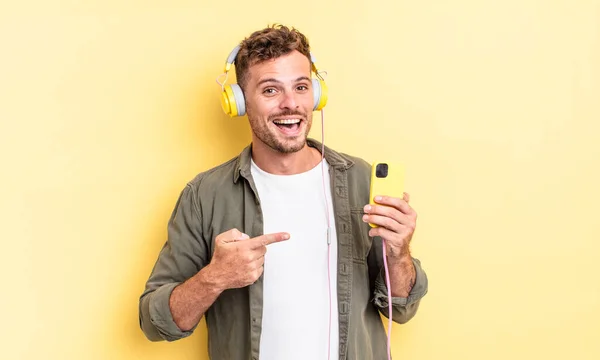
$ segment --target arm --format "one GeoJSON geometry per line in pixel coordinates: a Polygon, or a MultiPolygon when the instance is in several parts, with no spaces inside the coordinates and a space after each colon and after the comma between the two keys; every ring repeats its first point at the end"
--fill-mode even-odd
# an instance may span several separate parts
{"type": "Polygon", "coordinates": [[[181,193],[168,224],[168,238],[159,255],[139,302],[139,315],[140,327],[148,339],[152,341],[173,341],[190,335],[198,322],[193,320],[200,319],[205,310],[203,306],[195,307],[196,304],[207,304],[206,309],[212,304],[218,295],[207,283],[206,278],[207,271],[199,271],[208,263],[209,249],[201,234],[200,215],[195,202],[196,193],[192,187],[187,185],[181,193]],[[191,288],[197,292],[194,299],[190,293],[191,288]],[[175,311],[171,311],[172,302],[175,311]]]}
{"type": "MultiPolygon", "coordinates": [[[[428,290],[428,278],[421,266],[420,260],[411,257],[409,269],[405,269],[406,263],[397,268],[388,260],[388,265],[390,273],[390,281],[392,289],[392,321],[402,324],[407,322],[415,316],[419,307],[421,299],[425,296],[428,290]],[[406,283],[406,279],[410,278],[410,268],[414,271],[413,286],[402,288],[406,283]],[[394,278],[393,269],[397,269],[400,276],[399,278],[394,278]],[[397,292],[393,289],[404,289],[397,292]]],[[[388,295],[383,264],[382,241],[380,237],[375,237],[372,243],[372,247],[368,257],[369,271],[372,273],[373,285],[372,291],[373,295],[373,303],[385,317],[389,317],[388,302],[388,295]]]]}
{"type": "Polygon", "coordinates": [[[409,254],[399,259],[387,257],[388,268],[391,288],[391,297],[408,297],[416,280],[416,272],[412,261],[412,257],[409,254]]]}
{"type": "Polygon", "coordinates": [[[215,277],[211,275],[211,267],[207,266],[191,278],[182,284],[174,288],[170,298],[169,305],[172,316],[175,323],[181,330],[188,331],[192,329],[197,325],[208,308],[215,302],[218,297],[224,290],[215,277]]]}
{"type": "Polygon", "coordinates": [[[168,240],[162,250],[140,299],[139,310],[140,325],[147,338],[152,341],[174,341],[192,334],[203,315],[225,289],[245,287],[255,282],[263,272],[264,255],[269,244],[289,239],[289,234],[281,233],[265,234],[251,239],[236,229],[229,230],[215,237],[214,244],[214,251],[209,259],[210,250],[200,231],[201,214],[195,202],[196,196],[192,188],[188,185],[182,193],[173,212],[168,228],[168,240]]]}
{"type": "Polygon", "coordinates": [[[369,235],[374,237],[368,259],[372,280],[374,277],[374,285],[373,292],[375,304],[386,317],[390,316],[388,308],[388,293],[386,283],[383,259],[383,245],[382,238],[386,239],[386,249],[392,297],[392,319],[399,323],[405,323],[415,316],[422,297],[427,293],[428,287],[427,277],[420,265],[420,261],[412,257],[410,253],[410,242],[416,226],[416,213],[408,204],[408,193],[403,199],[384,197],[375,200],[382,205],[366,206],[364,220],[378,225],[378,227],[370,230],[369,235]]]}

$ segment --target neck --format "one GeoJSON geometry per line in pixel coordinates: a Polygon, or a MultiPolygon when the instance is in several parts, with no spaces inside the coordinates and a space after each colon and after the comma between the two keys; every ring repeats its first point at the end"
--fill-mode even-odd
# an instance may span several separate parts
{"type": "Polygon", "coordinates": [[[302,173],[310,170],[319,164],[321,160],[321,155],[320,151],[305,144],[301,150],[293,153],[282,153],[273,149],[259,141],[253,141],[252,148],[252,158],[256,165],[264,171],[276,175],[290,175],[302,173]]]}

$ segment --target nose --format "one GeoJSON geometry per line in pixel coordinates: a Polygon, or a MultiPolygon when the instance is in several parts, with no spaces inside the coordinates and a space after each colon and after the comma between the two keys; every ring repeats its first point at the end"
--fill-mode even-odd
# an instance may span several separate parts
{"type": "Polygon", "coordinates": [[[296,109],[299,107],[295,92],[291,91],[286,91],[283,95],[281,99],[280,106],[281,109],[296,109]]]}

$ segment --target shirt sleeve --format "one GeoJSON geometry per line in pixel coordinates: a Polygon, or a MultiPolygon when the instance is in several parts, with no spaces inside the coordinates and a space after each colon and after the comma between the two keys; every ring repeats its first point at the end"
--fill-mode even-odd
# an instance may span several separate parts
{"type": "MultiPolygon", "coordinates": [[[[392,320],[397,323],[403,324],[407,322],[415,316],[419,307],[421,299],[425,296],[428,290],[428,279],[426,274],[421,265],[421,261],[413,257],[412,260],[416,275],[415,282],[408,296],[408,297],[391,297],[392,309],[392,320]]],[[[373,241],[371,252],[369,255],[370,259],[369,263],[375,276],[373,287],[373,303],[385,317],[389,318],[389,301],[387,287],[385,281],[385,271],[383,267],[382,240],[377,236],[373,241]]]]}
{"type": "Polygon", "coordinates": [[[176,324],[173,319],[169,304],[170,297],[173,291],[177,286],[193,276],[208,263],[209,255],[209,248],[202,236],[201,229],[201,218],[197,200],[196,192],[192,186],[188,184],[181,193],[169,220],[168,227],[167,239],[160,253],[139,300],[139,315],[140,327],[147,338],[152,341],[174,341],[191,335],[195,328],[188,331],[182,331],[176,324]]]}

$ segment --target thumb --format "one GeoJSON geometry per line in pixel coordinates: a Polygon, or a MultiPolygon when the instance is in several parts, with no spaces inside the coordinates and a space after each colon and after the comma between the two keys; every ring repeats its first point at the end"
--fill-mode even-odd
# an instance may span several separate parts
{"type": "Polygon", "coordinates": [[[223,233],[217,237],[220,242],[225,243],[234,242],[247,239],[250,237],[248,235],[241,232],[237,229],[234,228],[224,233],[223,233]]]}

